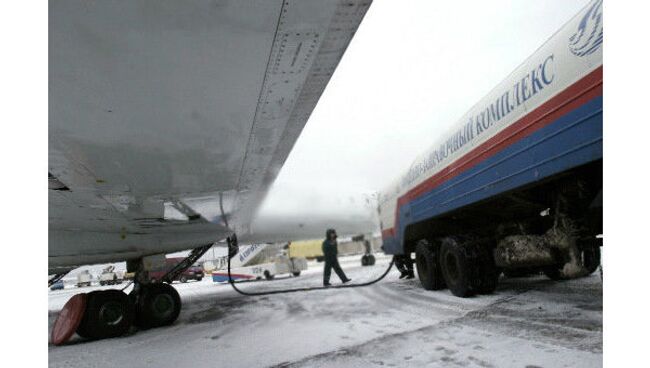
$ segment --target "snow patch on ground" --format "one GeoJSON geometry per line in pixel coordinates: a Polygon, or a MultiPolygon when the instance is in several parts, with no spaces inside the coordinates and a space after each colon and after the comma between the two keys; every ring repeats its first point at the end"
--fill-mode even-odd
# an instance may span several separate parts
{"type": "MultiPolygon", "coordinates": [[[[235,293],[228,284],[214,284],[207,278],[200,282],[175,284],[185,304],[178,321],[170,327],[137,332],[121,338],[90,342],[75,337],[68,346],[49,347],[50,367],[176,367],[189,364],[193,367],[382,367],[386,366],[549,367],[602,367],[602,284],[599,276],[563,282],[554,282],[541,277],[502,280],[495,294],[464,299],[456,298],[448,290],[433,292],[422,290],[418,280],[399,280],[397,271],[393,270],[382,282],[365,288],[342,289],[253,297],[246,297],[235,293]]],[[[310,263],[310,269],[299,276],[240,285],[244,290],[266,290],[320,285],[322,281],[322,263],[310,263]]],[[[379,256],[375,267],[360,267],[360,256],[342,258],[341,262],[346,273],[357,283],[380,276],[391,258],[379,256]]],[[[60,308],[75,293],[100,287],[50,291],[50,328],[60,308]]],[[[339,282],[333,274],[334,284],[339,282]]]]}

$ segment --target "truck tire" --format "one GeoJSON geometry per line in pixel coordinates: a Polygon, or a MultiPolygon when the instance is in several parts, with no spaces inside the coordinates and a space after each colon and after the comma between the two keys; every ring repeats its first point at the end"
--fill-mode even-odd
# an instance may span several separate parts
{"type": "Polygon", "coordinates": [[[506,270],[503,272],[505,277],[510,278],[517,278],[528,277],[534,274],[535,270],[532,268],[513,268],[515,269],[510,269],[506,270]]]}
{"type": "Polygon", "coordinates": [[[441,272],[435,247],[429,244],[429,242],[425,240],[420,240],[416,246],[416,264],[418,276],[422,286],[426,290],[440,290],[445,288],[445,283],[441,272]]]}
{"type": "Polygon", "coordinates": [[[562,270],[562,266],[550,266],[543,269],[543,273],[550,279],[556,281],[567,280],[568,278],[563,275],[562,270]]]}
{"type": "Polygon", "coordinates": [[[479,257],[478,259],[479,277],[476,289],[477,294],[491,294],[496,290],[501,272],[496,266],[492,255],[488,248],[477,244],[479,257]]]}
{"type": "Polygon", "coordinates": [[[374,255],[370,254],[368,255],[367,256],[367,264],[368,266],[372,266],[375,265],[376,260],[374,255]]]}
{"type": "Polygon", "coordinates": [[[582,257],[583,265],[587,271],[589,275],[596,271],[600,264],[600,260],[601,256],[600,251],[600,246],[594,241],[589,244],[582,247],[582,257]]]}
{"type": "Polygon", "coordinates": [[[274,275],[271,275],[269,271],[267,270],[265,270],[264,273],[264,277],[268,280],[272,280],[274,279],[274,275]]]}
{"type": "Polygon", "coordinates": [[[135,309],[133,303],[125,293],[119,290],[99,290],[88,293],[86,308],[81,322],[77,330],[77,334],[85,338],[92,339],[100,339],[120,336],[128,332],[134,320],[135,314],[135,309]]]}
{"type": "Polygon", "coordinates": [[[474,247],[467,244],[461,244],[455,237],[448,237],[443,239],[441,243],[439,260],[442,272],[446,284],[454,296],[463,297],[468,297],[474,295],[478,278],[478,273],[476,267],[474,247]]]}
{"type": "Polygon", "coordinates": [[[178,293],[173,286],[166,283],[156,283],[154,284],[142,285],[137,297],[136,310],[136,325],[141,328],[145,329],[169,325],[177,319],[181,309],[181,301],[178,293]]]}

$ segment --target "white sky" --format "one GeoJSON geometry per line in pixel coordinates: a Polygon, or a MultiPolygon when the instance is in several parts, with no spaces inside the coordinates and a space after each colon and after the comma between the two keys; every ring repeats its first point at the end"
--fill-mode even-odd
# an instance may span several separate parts
{"type": "Polygon", "coordinates": [[[264,210],[283,206],[305,193],[327,193],[325,201],[345,198],[355,193],[381,190],[405,171],[417,155],[433,144],[450,126],[548,39],[557,30],[587,4],[588,0],[502,1],[401,1],[375,0],[368,12],[269,194],[264,210]]]}

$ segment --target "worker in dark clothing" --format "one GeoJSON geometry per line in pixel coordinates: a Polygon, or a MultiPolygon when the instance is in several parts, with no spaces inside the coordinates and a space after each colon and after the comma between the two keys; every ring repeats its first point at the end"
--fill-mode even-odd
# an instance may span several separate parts
{"type": "Polygon", "coordinates": [[[410,254],[406,254],[402,255],[394,255],[394,263],[396,267],[400,272],[401,274],[399,278],[401,279],[405,278],[410,279],[414,279],[413,261],[410,256],[410,254]]]}
{"type": "Polygon", "coordinates": [[[344,273],[339,264],[337,257],[337,235],[335,229],[328,229],[326,232],[326,238],[322,244],[322,249],[325,261],[323,282],[324,286],[330,286],[329,280],[333,268],[334,270],[344,284],[351,281],[344,273]]]}

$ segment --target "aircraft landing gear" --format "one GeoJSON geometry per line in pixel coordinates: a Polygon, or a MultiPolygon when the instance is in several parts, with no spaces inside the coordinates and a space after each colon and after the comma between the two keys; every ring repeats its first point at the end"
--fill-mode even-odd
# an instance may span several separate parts
{"type": "Polygon", "coordinates": [[[94,340],[121,336],[130,331],[132,326],[144,329],[159,327],[169,325],[175,322],[179,315],[182,305],[179,294],[169,283],[199,259],[213,244],[194,249],[187,257],[161,278],[160,282],[153,283],[148,278],[141,259],[127,262],[127,271],[136,273],[133,283],[133,290],[127,295],[123,290],[99,290],[88,293],[77,294],[68,301],[59,314],[54,324],[52,332],[52,343],[56,345],[64,344],[75,332],[81,337],[94,340]]]}
{"type": "Polygon", "coordinates": [[[164,275],[161,277],[160,282],[146,282],[146,272],[142,271],[142,263],[130,264],[136,268],[136,274],[133,291],[128,295],[135,307],[135,325],[140,328],[146,329],[164,326],[172,324],[179,316],[182,305],[179,294],[171,284],[178,276],[193,264],[206,252],[211,248],[212,244],[193,249],[187,257],[164,275]]]}

